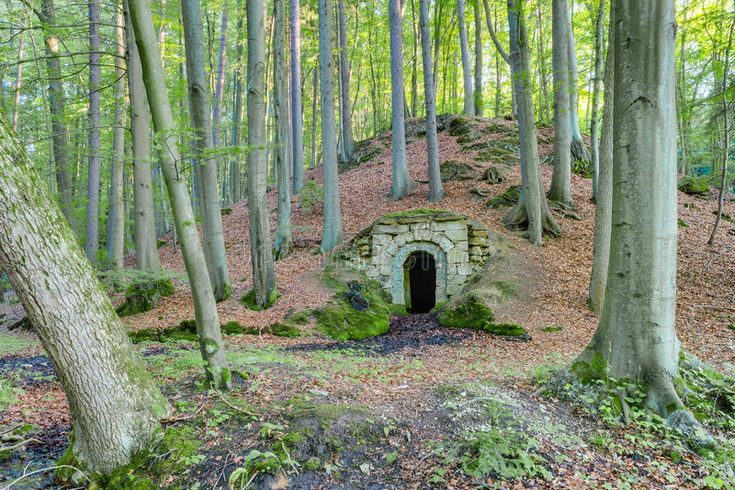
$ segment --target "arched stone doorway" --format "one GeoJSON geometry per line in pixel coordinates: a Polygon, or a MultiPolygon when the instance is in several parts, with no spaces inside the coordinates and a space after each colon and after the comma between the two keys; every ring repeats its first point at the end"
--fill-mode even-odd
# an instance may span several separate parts
{"type": "Polygon", "coordinates": [[[393,259],[391,287],[393,303],[409,306],[411,298],[408,294],[410,290],[410,275],[406,275],[406,265],[411,257],[420,254],[430,257],[433,261],[434,281],[434,303],[447,301],[447,254],[442,248],[432,242],[411,242],[400,248],[393,259]]]}
{"type": "Polygon", "coordinates": [[[437,277],[436,262],[434,258],[430,253],[423,251],[416,251],[408,256],[404,264],[404,295],[405,305],[411,313],[427,313],[431,311],[436,304],[436,297],[437,277]]]}

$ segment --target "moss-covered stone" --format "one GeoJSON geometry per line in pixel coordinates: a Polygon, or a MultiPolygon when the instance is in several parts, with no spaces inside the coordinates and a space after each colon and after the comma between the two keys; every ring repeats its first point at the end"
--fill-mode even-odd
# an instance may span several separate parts
{"type": "Polygon", "coordinates": [[[137,314],[149,311],[154,308],[157,301],[161,298],[173,295],[174,289],[170,280],[166,278],[157,278],[159,279],[136,282],[128,286],[125,292],[125,302],[116,310],[119,316],[123,317],[137,314]]]}
{"type": "Polygon", "coordinates": [[[515,337],[522,337],[527,335],[527,331],[520,325],[514,323],[496,322],[492,311],[477,294],[469,293],[458,301],[454,301],[435,309],[439,314],[439,324],[444,327],[457,328],[465,328],[483,331],[495,335],[515,337]]]}
{"type": "Polygon", "coordinates": [[[472,165],[466,162],[454,160],[448,160],[440,163],[440,173],[442,181],[458,181],[475,180],[478,176],[478,170],[472,165]]]}
{"type": "Polygon", "coordinates": [[[360,340],[385,334],[389,330],[390,318],[405,311],[405,309],[392,304],[387,294],[377,282],[368,279],[364,275],[356,273],[341,275],[329,269],[324,275],[324,280],[327,285],[335,289],[335,298],[326,305],[314,312],[318,330],[337,340],[360,340]],[[354,295],[356,290],[361,297],[359,301],[355,301],[354,295]]]}
{"type": "Polygon", "coordinates": [[[274,323],[269,328],[270,333],[276,336],[283,337],[292,338],[300,336],[300,330],[296,324],[287,320],[286,321],[274,323]]]}
{"type": "Polygon", "coordinates": [[[679,179],[678,186],[679,191],[680,191],[693,196],[705,198],[709,197],[709,186],[706,177],[685,176],[679,179]]]}
{"type": "Polygon", "coordinates": [[[504,192],[486,201],[486,205],[490,208],[499,208],[513,206],[519,201],[520,197],[521,185],[512,185],[504,192]]]}

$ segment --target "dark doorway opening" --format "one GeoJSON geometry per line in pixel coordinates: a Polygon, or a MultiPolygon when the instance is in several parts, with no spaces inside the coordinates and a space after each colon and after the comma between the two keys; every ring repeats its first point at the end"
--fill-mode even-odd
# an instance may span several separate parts
{"type": "Polygon", "coordinates": [[[405,300],[407,308],[411,313],[426,313],[432,310],[436,304],[436,266],[434,257],[426,252],[420,251],[412,254],[407,258],[404,264],[404,284],[407,286],[406,291],[405,300]]]}

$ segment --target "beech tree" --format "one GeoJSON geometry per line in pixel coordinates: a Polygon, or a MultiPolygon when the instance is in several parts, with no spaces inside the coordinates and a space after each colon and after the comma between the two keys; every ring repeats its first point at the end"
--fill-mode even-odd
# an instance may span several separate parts
{"type": "Polygon", "coordinates": [[[153,27],[153,19],[147,0],[129,0],[130,16],[141,61],[143,78],[156,134],[161,147],[160,160],[173,213],[176,228],[192,292],[201,354],[205,362],[205,370],[208,382],[216,388],[226,389],[230,387],[231,377],[225,356],[216,304],[190,198],[184,176],[180,168],[181,161],[173,117],[165,83],[156,33],[153,27]]]}
{"type": "Polygon", "coordinates": [[[125,159],[125,123],[126,119],[125,66],[126,49],[125,44],[125,21],[121,1],[116,6],[115,26],[117,50],[118,56],[115,60],[114,107],[113,149],[111,165],[110,192],[106,239],[107,238],[106,248],[108,263],[114,268],[119,269],[123,267],[125,222],[124,203],[124,175],[123,170],[125,159]]]}
{"type": "Polygon", "coordinates": [[[189,104],[194,139],[196,166],[200,183],[202,215],[202,226],[204,241],[204,250],[208,273],[216,300],[223,300],[229,297],[231,290],[231,282],[225,252],[217,171],[217,160],[213,154],[214,146],[210,112],[208,83],[205,70],[203,32],[200,0],[182,0],[181,4],[186,56],[189,104]]]}
{"type": "Polygon", "coordinates": [[[290,25],[291,75],[290,79],[291,97],[291,126],[293,145],[292,165],[293,171],[293,193],[298,194],[304,186],[304,164],[303,121],[301,67],[300,0],[290,0],[290,25]]]}
{"type": "Polygon", "coordinates": [[[613,113],[615,93],[615,81],[614,77],[615,53],[614,4],[616,0],[612,0],[609,19],[609,33],[608,48],[605,63],[604,86],[604,101],[599,156],[599,171],[597,188],[595,202],[596,200],[593,260],[589,293],[589,305],[593,311],[600,313],[603,307],[608,274],[608,267],[610,256],[610,240],[612,224],[613,186],[613,113]]]}
{"type": "Polygon", "coordinates": [[[532,92],[532,82],[530,76],[530,52],[525,17],[525,0],[508,0],[508,15],[510,31],[510,57],[514,89],[514,94],[517,104],[522,181],[520,197],[518,203],[503,219],[507,225],[527,229],[528,238],[533,244],[540,245],[544,231],[557,236],[560,232],[560,228],[551,214],[545,197],[539,165],[538,143],[536,134],[532,92]]]}
{"type": "Polygon", "coordinates": [[[100,146],[100,42],[99,24],[100,20],[100,7],[99,0],[90,0],[88,4],[89,32],[89,90],[88,121],[88,163],[87,196],[86,231],[85,252],[88,259],[95,267],[98,262],[99,240],[99,211],[100,189],[100,164],[99,160],[100,146]]]}
{"type": "Polygon", "coordinates": [[[403,69],[403,50],[402,17],[400,0],[389,0],[391,73],[392,113],[392,184],[390,194],[391,199],[397,200],[402,198],[410,191],[414,184],[409,175],[406,159],[405,118],[405,99],[403,69]]]}
{"type": "Polygon", "coordinates": [[[470,116],[475,116],[474,105],[473,85],[471,72],[466,20],[465,11],[465,0],[457,0],[458,23],[459,27],[461,55],[464,90],[464,114],[470,116]]]}
{"type": "Polygon", "coordinates": [[[474,111],[476,116],[483,116],[484,109],[483,90],[483,58],[482,49],[483,45],[482,38],[482,23],[481,0],[473,0],[474,11],[475,43],[475,47],[474,92],[474,111]]]}
{"type": "Polygon", "coordinates": [[[607,292],[597,332],[577,362],[604,367],[602,375],[643,383],[647,394],[646,406],[676,426],[697,430],[700,425],[685,408],[676,390],[674,380],[678,377],[681,347],[675,331],[677,215],[675,77],[675,28],[674,0],[616,0],[614,4],[615,18],[613,167],[613,220],[607,292]]]}
{"type": "Polygon", "coordinates": [[[276,233],[274,248],[277,257],[281,259],[290,253],[292,237],[291,228],[291,173],[288,144],[289,120],[287,70],[286,49],[286,31],[285,0],[274,0],[274,39],[273,43],[274,89],[273,102],[276,128],[274,153],[278,183],[278,209],[276,233]]]}
{"type": "Polygon", "coordinates": [[[590,156],[592,179],[592,199],[595,203],[597,196],[597,190],[599,183],[600,164],[599,103],[601,88],[601,83],[603,55],[604,19],[606,0],[600,0],[598,7],[595,14],[595,43],[594,50],[595,56],[593,78],[593,88],[590,130],[591,135],[590,156]]]}
{"type": "Polygon", "coordinates": [[[354,148],[352,124],[352,114],[350,96],[350,65],[348,57],[346,17],[344,2],[341,0],[337,0],[337,8],[339,39],[339,59],[340,63],[339,67],[340,79],[340,111],[341,117],[340,121],[341,135],[342,160],[346,162],[350,160],[354,148]]]}
{"type": "Polygon", "coordinates": [[[247,30],[248,34],[247,101],[248,135],[248,206],[250,251],[253,274],[253,286],[256,306],[262,307],[273,302],[277,294],[273,264],[273,255],[266,192],[267,182],[265,110],[265,15],[263,3],[257,0],[247,0],[247,30]]]}
{"type": "Polygon", "coordinates": [[[420,28],[423,66],[426,115],[426,125],[429,181],[429,190],[428,201],[433,202],[438,202],[443,198],[444,192],[441,180],[439,160],[439,154],[437,133],[435,89],[431,55],[431,45],[428,4],[430,0],[420,0],[420,28]]]}
{"type": "Polygon", "coordinates": [[[71,230],[7,124],[3,119],[0,123],[0,267],[7,272],[40,341],[50,359],[68,400],[74,434],[71,450],[76,467],[82,470],[107,474],[117,467],[128,463],[133,455],[150,447],[155,441],[161,418],[169,413],[170,407],[150,377],[142,360],[130,341],[107,296],[78,246],[71,230]]]}
{"type": "Polygon", "coordinates": [[[571,136],[570,100],[568,54],[568,47],[569,35],[567,30],[571,25],[567,0],[553,0],[553,67],[554,89],[554,158],[553,175],[548,196],[550,200],[554,201],[565,207],[572,207],[571,182],[571,136]]]}
{"type": "Polygon", "coordinates": [[[326,252],[334,248],[342,239],[342,233],[337,155],[334,97],[334,63],[333,46],[334,42],[333,29],[333,0],[318,0],[319,12],[319,64],[321,96],[321,125],[324,195],[324,212],[321,251],[326,252]]]}
{"type": "Polygon", "coordinates": [[[128,0],[125,0],[126,21],[125,25],[127,52],[127,74],[130,100],[134,202],[134,230],[136,269],[154,273],[160,270],[160,259],[157,244],[153,190],[150,160],[150,114],[145,86],[143,79],[141,62],[130,15],[128,0]]]}
{"type": "Polygon", "coordinates": [[[71,182],[69,172],[68,139],[64,104],[65,94],[60,59],[60,40],[54,28],[57,25],[54,0],[43,0],[43,5],[41,9],[37,9],[27,0],[23,0],[27,7],[33,11],[40,21],[44,39],[46,67],[48,82],[48,99],[51,124],[54,170],[61,208],[64,216],[76,231],[76,221],[74,217],[74,207],[71,182]]]}

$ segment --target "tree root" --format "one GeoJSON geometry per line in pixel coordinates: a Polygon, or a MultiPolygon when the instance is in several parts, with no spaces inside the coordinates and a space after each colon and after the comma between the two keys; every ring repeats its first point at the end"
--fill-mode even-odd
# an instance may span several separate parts
{"type": "MultiPolygon", "coordinates": [[[[518,230],[527,230],[529,222],[525,203],[522,198],[503,218],[503,222],[509,229],[518,230]]],[[[556,238],[561,235],[561,229],[549,210],[547,206],[542,206],[542,228],[544,233],[556,238]]]]}

